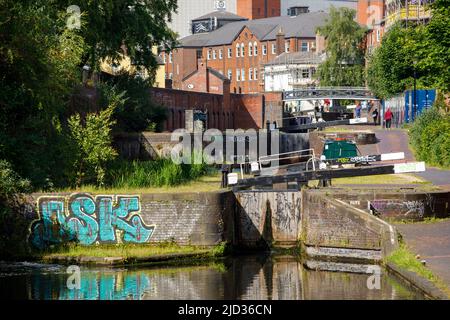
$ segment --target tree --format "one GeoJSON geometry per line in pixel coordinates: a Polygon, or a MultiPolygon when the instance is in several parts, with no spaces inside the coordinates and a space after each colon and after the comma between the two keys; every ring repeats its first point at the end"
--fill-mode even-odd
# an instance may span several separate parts
{"type": "Polygon", "coordinates": [[[381,98],[389,98],[413,87],[414,68],[416,69],[417,83],[418,87],[438,88],[443,92],[450,92],[450,0],[436,0],[431,7],[432,13],[429,23],[425,25],[414,25],[410,24],[406,27],[400,22],[390,28],[384,36],[380,47],[368,58],[367,81],[370,88],[381,98]]]}
{"type": "Polygon", "coordinates": [[[425,58],[418,62],[420,69],[429,71],[424,76],[424,81],[428,84],[448,93],[450,92],[450,0],[436,0],[432,6],[432,18],[428,24],[424,27],[424,38],[426,42],[421,49],[422,49],[421,57],[425,58]]]}
{"type": "MultiPolygon", "coordinates": [[[[367,81],[369,88],[380,98],[388,98],[404,91],[413,86],[414,66],[414,62],[417,58],[419,39],[422,32],[421,28],[410,27],[406,28],[399,23],[390,28],[383,38],[381,46],[375,50],[373,54],[368,58],[367,81]]],[[[416,69],[418,76],[420,73],[419,64],[416,69]]]]}
{"type": "Polygon", "coordinates": [[[0,0],[0,159],[6,159],[20,175],[30,180],[35,188],[49,188],[53,186],[66,186],[68,177],[64,173],[72,164],[71,153],[65,152],[66,134],[68,127],[66,110],[73,91],[81,82],[81,67],[87,62],[95,67],[101,59],[108,57],[117,58],[124,47],[135,64],[143,66],[152,75],[157,62],[151,51],[152,46],[161,44],[169,47],[174,41],[175,35],[167,26],[166,22],[176,7],[176,0],[81,0],[76,2],[81,11],[81,29],[68,28],[67,22],[72,15],[66,11],[73,2],[66,0],[0,0]]]}
{"type": "MultiPolygon", "coordinates": [[[[177,10],[177,0],[99,0],[95,1],[89,0],[81,0],[76,2],[80,9],[83,22],[83,37],[88,48],[83,61],[98,69],[100,59],[110,58],[114,62],[119,62],[124,51],[130,57],[133,64],[139,68],[144,68],[149,72],[151,80],[157,67],[157,62],[151,47],[164,45],[169,48],[174,47],[177,35],[167,26],[167,21],[171,21],[171,14],[177,10]]],[[[64,10],[74,1],[60,0],[61,9],[64,10]]]]}
{"type": "Polygon", "coordinates": [[[356,11],[346,8],[337,9],[331,6],[330,13],[330,18],[325,26],[318,28],[319,34],[325,37],[327,45],[327,60],[319,66],[318,75],[322,86],[364,86],[364,49],[362,45],[365,33],[365,30],[355,20],[356,11]]]}

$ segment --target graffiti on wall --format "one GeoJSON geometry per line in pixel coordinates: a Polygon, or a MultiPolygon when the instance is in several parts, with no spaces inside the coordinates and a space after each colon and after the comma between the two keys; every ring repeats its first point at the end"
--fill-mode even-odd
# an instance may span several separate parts
{"type": "Polygon", "coordinates": [[[69,197],[52,197],[45,196],[38,199],[37,204],[39,219],[32,224],[30,232],[30,242],[37,248],[42,249],[51,245],[67,242],[76,242],[83,245],[128,243],[141,244],[149,241],[155,229],[155,225],[146,225],[140,214],[140,200],[138,196],[96,196],[95,198],[88,194],[75,194],[69,197]]]}

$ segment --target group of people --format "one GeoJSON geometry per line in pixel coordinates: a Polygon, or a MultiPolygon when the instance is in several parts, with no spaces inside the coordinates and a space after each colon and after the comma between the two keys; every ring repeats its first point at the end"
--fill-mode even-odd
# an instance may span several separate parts
{"type": "MultiPolygon", "coordinates": [[[[384,114],[385,125],[386,129],[391,129],[392,127],[392,123],[394,115],[390,108],[388,108],[386,112],[384,114]]],[[[380,117],[380,112],[379,114],[378,108],[374,107],[371,102],[371,106],[368,110],[373,109],[372,113],[371,113],[374,125],[378,125],[380,117]]],[[[362,107],[361,103],[358,103],[356,107],[355,112],[356,118],[361,118],[362,107]]]]}

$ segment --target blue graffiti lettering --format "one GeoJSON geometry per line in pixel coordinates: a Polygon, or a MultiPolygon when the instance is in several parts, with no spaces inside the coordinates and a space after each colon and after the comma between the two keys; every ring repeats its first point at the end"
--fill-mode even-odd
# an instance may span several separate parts
{"type": "Polygon", "coordinates": [[[75,241],[83,245],[92,245],[98,243],[126,243],[143,244],[149,241],[155,228],[144,223],[139,213],[140,205],[139,196],[118,196],[115,203],[115,197],[109,196],[98,196],[94,198],[86,194],[70,196],[66,204],[66,199],[62,197],[41,197],[38,201],[38,206],[40,217],[38,221],[34,222],[31,228],[30,241],[37,248],[42,249],[51,245],[71,241],[75,241]]]}

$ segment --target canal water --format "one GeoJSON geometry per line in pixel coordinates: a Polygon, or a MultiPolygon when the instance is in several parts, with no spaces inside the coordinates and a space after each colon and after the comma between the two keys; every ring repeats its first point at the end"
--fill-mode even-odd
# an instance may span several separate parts
{"type": "Polygon", "coordinates": [[[228,258],[223,261],[194,266],[122,268],[80,267],[80,288],[71,289],[67,284],[76,284],[67,272],[67,266],[30,263],[12,263],[0,262],[0,299],[61,300],[123,300],[127,299],[140,300],[220,300],[224,299],[237,300],[309,300],[346,299],[359,300],[382,299],[394,300],[399,299],[425,299],[422,295],[397,280],[382,270],[380,276],[380,287],[370,290],[367,285],[370,274],[346,272],[336,272],[311,270],[296,257],[259,255],[228,258]]]}

